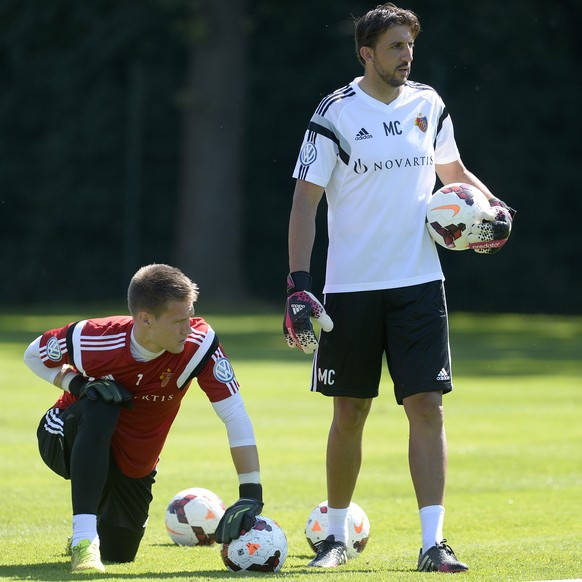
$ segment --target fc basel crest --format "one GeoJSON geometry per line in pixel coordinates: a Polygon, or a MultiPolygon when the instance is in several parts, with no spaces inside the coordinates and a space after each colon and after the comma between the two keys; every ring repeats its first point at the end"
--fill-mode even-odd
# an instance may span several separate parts
{"type": "Polygon", "coordinates": [[[166,387],[170,380],[173,374],[170,368],[167,369],[167,370],[163,372],[160,376],[161,383],[161,387],[166,387]]]}
{"type": "Polygon", "coordinates": [[[424,134],[427,130],[428,126],[428,122],[426,116],[423,116],[422,113],[419,113],[415,121],[415,126],[417,126],[424,134]]]}

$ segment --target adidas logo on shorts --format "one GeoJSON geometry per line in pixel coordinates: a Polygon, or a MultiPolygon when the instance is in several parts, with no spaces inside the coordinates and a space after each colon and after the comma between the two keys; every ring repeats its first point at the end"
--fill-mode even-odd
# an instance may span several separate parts
{"type": "Polygon", "coordinates": [[[448,372],[443,368],[438,374],[436,378],[437,381],[446,381],[450,380],[450,376],[448,372]]]}

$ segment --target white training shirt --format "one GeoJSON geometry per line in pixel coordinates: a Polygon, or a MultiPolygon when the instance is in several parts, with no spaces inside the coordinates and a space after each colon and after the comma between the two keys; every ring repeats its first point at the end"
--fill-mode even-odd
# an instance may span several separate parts
{"type": "Polygon", "coordinates": [[[435,164],[445,164],[459,159],[452,123],[442,99],[430,86],[407,81],[397,99],[387,105],[371,97],[359,88],[360,77],[345,87],[325,97],[319,105],[308,126],[293,177],[325,187],[328,206],[328,226],[329,242],[324,293],[336,293],[404,287],[444,279],[435,245],[425,227],[427,205],[436,183],[435,164]]]}

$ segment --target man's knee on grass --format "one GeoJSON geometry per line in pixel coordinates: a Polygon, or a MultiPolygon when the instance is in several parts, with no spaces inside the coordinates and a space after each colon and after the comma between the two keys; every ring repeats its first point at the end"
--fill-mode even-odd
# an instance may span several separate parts
{"type": "Polygon", "coordinates": [[[100,541],[100,550],[102,560],[112,562],[132,562],[135,558],[142,538],[145,532],[145,528],[137,530],[100,523],[98,529],[100,541]]]}

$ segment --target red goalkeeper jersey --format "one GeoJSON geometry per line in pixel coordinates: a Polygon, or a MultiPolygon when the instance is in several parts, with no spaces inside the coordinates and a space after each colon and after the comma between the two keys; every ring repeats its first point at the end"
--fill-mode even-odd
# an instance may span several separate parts
{"type": "MultiPolygon", "coordinates": [[[[40,355],[45,366],[52,368],[68,364],[89,379],[105,378],[114,380],[132,393],[133,410],[122,408],[111,446],[115,460],[123,473],[132,478],[144,477],[155,468],[169,431],[179,409],[181,401],[194,377],[211,402],[220,401],[238,392],[239,386],[231,366],[213,330],[204,319],[197,317],[191,319],[191,330],[182,352],[178,354],[165,352],[155,359],[146,362],[136,361],[131,352],[130,341],[133,324],[132,318],[127,316],[114,316],[76,322],[59,329],[48,331],[41,336],[40,355]]],[[[76,401],[76,397],[65,391],[53,407],[63,409],[76,401]]]]}

